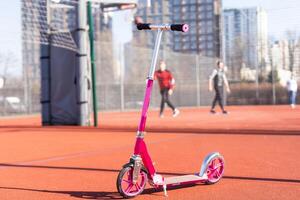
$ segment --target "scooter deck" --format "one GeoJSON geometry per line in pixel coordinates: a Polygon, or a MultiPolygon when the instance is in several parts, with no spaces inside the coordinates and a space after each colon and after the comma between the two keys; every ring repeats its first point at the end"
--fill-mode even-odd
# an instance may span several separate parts
{"type": "Polygon", "coordinates": [[[178,176],[165,178],[165,183],[168,185],[174,185],[186,183],[193,183],[205,181],[205,179],[199,176],[195,175],[186,175],[182,176],[178,176]]]}

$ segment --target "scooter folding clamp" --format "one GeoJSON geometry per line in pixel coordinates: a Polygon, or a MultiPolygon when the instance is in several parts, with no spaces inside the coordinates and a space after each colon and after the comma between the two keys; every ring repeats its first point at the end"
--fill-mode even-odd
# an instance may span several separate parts
{"type": "Polygon", "coordinates": [[[138,138],[142,138],[140,139],[144,138],[145,134],[146,136],[146,132],[144,132],[138,131],[137,134],[136,138],[137,137],[138,138]]]}

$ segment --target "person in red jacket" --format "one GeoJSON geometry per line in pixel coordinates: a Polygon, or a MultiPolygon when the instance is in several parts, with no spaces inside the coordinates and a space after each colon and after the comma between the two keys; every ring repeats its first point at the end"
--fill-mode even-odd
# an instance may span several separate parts
{"type": "Polygon", "coordinates": [[[172,75],[170,71],[166,69],[166,65],[164,61],[161,61],[160,64],[160,69],[155,72],[155,79],[157,79],[159,84],[161,96],[162,97],[160,109],[160,117],[163,117],[164,108],[165,106],[165,102],[173,111],[173,117],[176,117],[180,113],[178,109],[170,102],[169,97],[169,96],[173,94],[173,90],[175,86],[175,80],[172,75]]]}

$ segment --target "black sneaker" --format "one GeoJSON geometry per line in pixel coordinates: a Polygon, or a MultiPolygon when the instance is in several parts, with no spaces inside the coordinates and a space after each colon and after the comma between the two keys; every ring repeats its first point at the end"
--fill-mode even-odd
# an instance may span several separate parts
{"type": "Polygon", "coordinates": [[[229,112],[225,110],[223,110],[222,113],[225,114],[229,114],[229,112]]]}
{"type": "Polygon", "coordinates": [[[212,114],[216,114],[216,111],[214,110],[210,110],[211,115],[212,114]]]}

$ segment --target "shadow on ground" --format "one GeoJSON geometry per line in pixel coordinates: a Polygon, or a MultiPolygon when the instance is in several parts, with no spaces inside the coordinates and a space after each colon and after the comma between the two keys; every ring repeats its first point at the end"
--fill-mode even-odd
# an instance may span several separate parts
{"type": "MultiPolygon", "coordinates": [[[[161,128],[155,127],[149,127],[146,132],[157,134],[161,133],[168,134],[189,134],[202,135],[200,134],[209,135],[256,135],[287,136],[300,136],[300,130],[282,130],[260,129],[219,129],[207,128],[209,129],[201,128],[190,128],[182,127],[184,128],[174,127],[176,128],[166,127],[161,128]]],[[[0,132],[22,132],[26,131],[31,132],[51,132],[55,131],[62,132],[79,132],[86,131],[95,133],[112,132],[126,133],[130,132],[135,133],[136,131],[136,126],[105,126],[100,127],[102,128],[86,127],[64,126],[49,127],[33,126],[24,126],[9,125],[5,126],[0,126],[0,132]]]]}
{"type": "MultiPolygon", "coordinates": [[[[0,163],[0,171],[1,169],[10,168],[36,168],[40,169],[59,170],[70,170],[89,171],[118,173],[121,170],[116,169],[90,168],[74,167],[56,166],[52,166],[34,165],[30,165],[14,164],[4,163],[0,163]]],[[[273,178],[255,177],[235,176],[223,176],[223,179],[243,180],[252,181],[258,181],[277,182],[285,182],[296,183],[300,183],[300,180],[296,179],[285,179],[273,178]]],[[[160,174],[165,175],[175,176],[186,175],[185,173],[180,173],[164,172],[160,172],[160,174]]]]}

